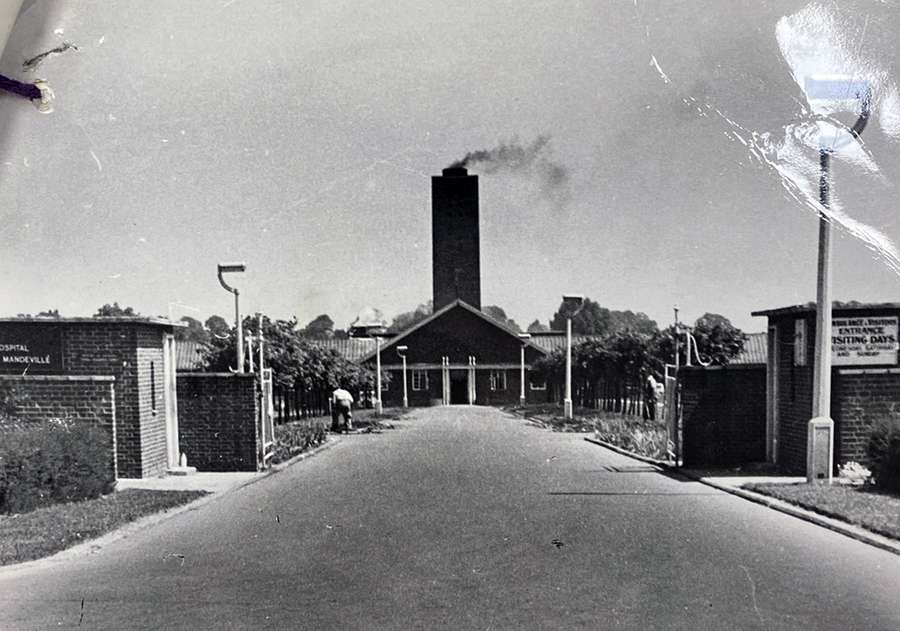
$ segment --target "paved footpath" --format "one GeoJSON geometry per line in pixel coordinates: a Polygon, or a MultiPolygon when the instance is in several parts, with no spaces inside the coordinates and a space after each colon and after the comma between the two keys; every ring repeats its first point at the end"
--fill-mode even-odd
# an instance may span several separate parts
{"type": "Polygon", "coordinates": [[[580,435],[551,433],[492,409],[457,407],[424,410],[392,432],[349,437],[318,456],[85,555],[0,569],[0,629],[387,629],[900,629],[900,557],[695,482],[647,470],[641,463],[584,441],[580,435]]]}

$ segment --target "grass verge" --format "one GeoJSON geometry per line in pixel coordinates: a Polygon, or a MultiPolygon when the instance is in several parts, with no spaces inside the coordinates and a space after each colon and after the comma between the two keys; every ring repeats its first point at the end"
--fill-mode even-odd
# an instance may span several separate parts
{"type": "Polygon", "coordinates": [[[206,491],[164,491],[137,489],[126,489],[99,498],[77,502],[58,504],[37,509],[26,513],[0,516],[0,566],[46,557],[57,552],[87,540],[95,538],[141,517],[179,506],[206,495],[206,491]]]}
{"type": "Polygon", "coordinates": [[[557,432],[569,432],[592,433],[595,438],[642,456],[663,460],[667,459],[667,429],[664,422],[657,420],[645,420],[639,416],[631,416],[613,412],[576,407],[571,420],[564,418],[562,407],[555,404],[534,404],[523,407],[513,406],[506,409],[557,432]]]}
{"type": "Polygon", "coordinates": [[[867,487],[843,485],[755,483],[744,485],[747,490],[761,493],[827,516],[839,519],[891,538],[900,540],[900,496],[890,494],[867,487]]]}
{"type": "MultiPolygon", "coordinates": [[[[327,435],[331,427],[331,416],[318,416],[275,425],[275,444],[271,464],[279,464],[320,445],[327,441],[327,435]]],[[[405,411],[401,409],[385,409],[381,417],[376,416],[373,409],[354,410],[353,417],[354,432],[375,432],[396,427],[389,421],[401,419],[405,415],[405,411]]]]}

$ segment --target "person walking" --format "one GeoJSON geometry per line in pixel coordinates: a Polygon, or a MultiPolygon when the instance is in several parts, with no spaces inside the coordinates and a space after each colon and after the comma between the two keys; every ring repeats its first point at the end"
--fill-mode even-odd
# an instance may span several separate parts
{"type": "Polygon", "coordinates": [[[345,431],[349,431],[353,429],[352,424],[352,406],[354,402],[353,396],[345,388],[339,387],[332,392],[332,432],[341,432],[341,425],[338,417],[343,416],[343,422],[345,431]]]}

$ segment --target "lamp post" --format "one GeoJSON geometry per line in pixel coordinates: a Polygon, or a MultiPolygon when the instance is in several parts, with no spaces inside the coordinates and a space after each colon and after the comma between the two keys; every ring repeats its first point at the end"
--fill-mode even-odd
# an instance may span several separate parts
{"type": "Polygon", "coordinates": [[[370,334],[375,338],[376,344],[376,383],[375,406],[375,410],[376,416],[382,416],[383,412],[383,407],[381,395],[381,344],[380,340],[385,331],[383,328],[378,328],[371,330],[370,334]]]}
{"type": "Polygon", "coordinates": [[[819,123],[820,133],[819,143],[820,169],[819,195],[822,208],[819,215],[815,352],[814,359],[812,415],[808,428],[808,436],[818,435],[816,430],[826,430],[828,437],[829,462],[826,471],[816,472],[813,460],[815,447],[814,440],[807,440],[807,480],[831,482],[831,443],[833,439],[833,422],[830,417],[832,345],[831,221],[827,214],[830,204],[830,169],[831,155],[835,149],[859,138],[869,119],[871,94],[869,83],[844,76],[813,76],[805,78],[805,90],[812,110],[819,114],[829,115],[841,110],[859,107],[858,119],[849,130],[849,136],[831,122],[823,121],[819,123]],[[830,139],[827,132],[832,132],[830,139]]]}
{"type": "Polygon", "coordinates": [[[407,374],[406,352],[409,348],[405,345],[396,346],[396,350],[402,361],[402,369],[403,391],[403,402],[402,404],[404,409],[408,408],[407,374]]]}
{"type": "Polygon", "coordinates": [[[243,343],[242,326],[240,317],[239,302],[239,293],[237,289],[229,286],[223,279],[223,273],[232,273],[243,272],[247,269],[245,263],[242,262],[238,263],[222,263],[218,264],[218,279],[223,288],[232,293],[233,293],[235,301],[235,310],[237,361],[237,373],[244,373],[243,358],[243,343]]]}
{"type": "Polygon", "coordinates": [[[376,395],[375,406],[376,416],[381,416],[383,412],[383,407],[381,397],[381,369],[380,346],[380,337],[376,332],[374,335],[376,342],[376,395]]]}
{"type": "Polygon", "coordinates": [[[584,296],[579,294],[565,294],[563,297],[563,305],[571,307],[567,310],[566,321],[566,364],[564,410],[564,418],[570,421],[573,417],[572,390],[572,361],[571,357],[572,343],[572,318],[580,312],[584,302],[584,296]]]}
{"type": "Polygon", "coordinates": [[[520,351],[520,407],[524,407],[526,403],[525,378],[525,351],[528,341],[532,336],[527,333],[520,333],[518,337],[522,340],[522,343],[520,351]]]}

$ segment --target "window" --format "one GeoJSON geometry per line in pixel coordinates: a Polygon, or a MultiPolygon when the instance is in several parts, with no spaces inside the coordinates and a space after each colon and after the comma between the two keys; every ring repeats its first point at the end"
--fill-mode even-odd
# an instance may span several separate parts
{"type": "Polygon", "coordinates": [[[429,386],[428,379],[428,374],[426,370],[412,370],[412,389],[415,391],[419,391],[428,390],[429,386]]]}
{"type": "Polygon", "coordinates": [[[543,391],[547,389],[546,380],[540,380],[536,377],[529,377],[529,386],[531,390],[539,391],[543,391]]]}
{"type": "Polygon", "coordinates": [[[389,390],[389,380],[382,377],[381,382],[381,391],[384,392],[389,390]]]}
{"type": "Polygon", "coordinates": [[[505,370],[491,370],[490,375],[490,389],[493,391],[501,391],[507,389],[507,375],[505,370]]]}
{"type": "Polygon", "coordinates": [[[807,365],[806,351],[807,349],[807,323],[806,319],[795,319],[794,346],[794,366],[803,366],[807,365]]]}
{"type": "Polygon", "coordinates": [[[153,413],[157,412],[156,390],[155,371],[155,364],[152,360],[150,363],[150,376],[151,398],[151,409],[153,413]]]}

